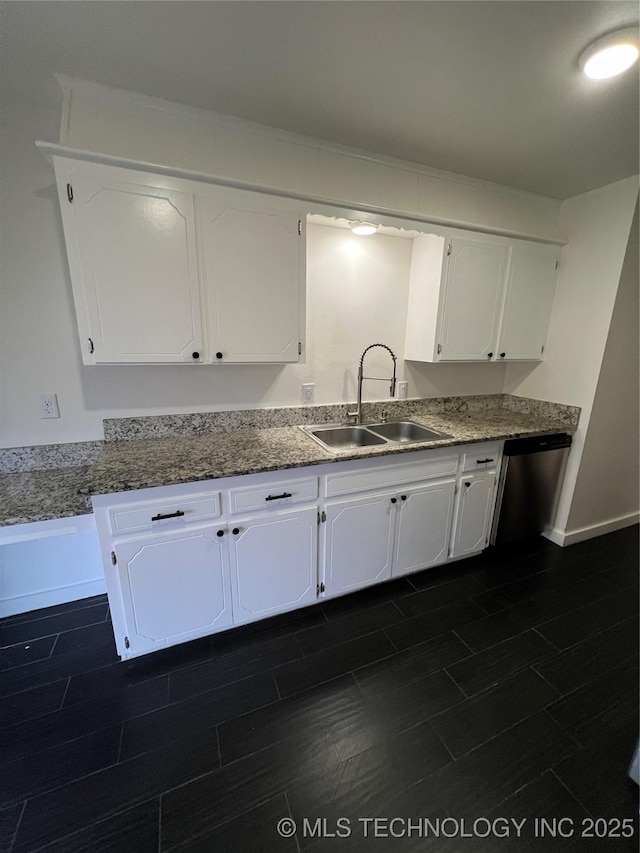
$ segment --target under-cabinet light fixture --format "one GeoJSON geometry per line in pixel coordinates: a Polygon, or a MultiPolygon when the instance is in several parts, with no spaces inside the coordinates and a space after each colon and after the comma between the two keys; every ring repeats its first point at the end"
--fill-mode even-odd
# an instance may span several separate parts
{"type": "Polygon", "coordinates": [[[639,44],[638,29],[633,27],[614,32],[596,40],[583,52],[580,58],[580,66],[585,75],[592,79],[605,79],[622,73],[632,66],[638,59],[640,53],[639,44]]]}
{"type": "Polygon", "coordinates": [[[378,225],[365,221],[356,220],[349,223],[349,226],[353,234],[361,236],[373,235],[378,229],[378,225]]]}

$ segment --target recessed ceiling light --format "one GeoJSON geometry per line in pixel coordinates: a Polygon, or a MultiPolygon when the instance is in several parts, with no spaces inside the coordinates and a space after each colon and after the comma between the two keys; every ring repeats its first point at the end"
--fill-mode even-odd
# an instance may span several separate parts
{"type": "Polygon", "coordinates": [[[580,58],[580,65],[585,75],[593,79],[604,79],[618,75],[628,69],[638,60],[639,52],[639,45],[638,30],[634,28],[628,28],[607,35],[593,42],[583,53],[580,58]]]}
{"type": "Polygon", "coordinates": [[[356,220],[348,224],[353,234],[361,236],[370,235],[374,234],[378,229],[378,225],[370,222],[356,220]]]}

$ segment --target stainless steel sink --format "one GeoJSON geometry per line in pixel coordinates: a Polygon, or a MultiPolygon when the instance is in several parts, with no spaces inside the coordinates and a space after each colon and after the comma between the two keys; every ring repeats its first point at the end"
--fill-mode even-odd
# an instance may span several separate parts
{"type": "Polygon", "coordinates": [[[310,428],[305,430],[312,437],[332,451],[340,451],[356,449],[362,447],[386,444],[384,437],[374,434],[362,426],[329,426],[310,428]]]}
{"type": "Polygon", "coordinates": [[[405,443],[409,442],[434,440],[451,437],[443,433],[428,428],[411,421],[392,421],[375,424],[368,424],[367,428],[371,431],[393,442],[400,442],[405,443]]]}
{"type": "Polygon", "coordinates": [[[364,447],[413,443],[418,442],[432,441],[451,437],[450,435],[428,428],[411,421],[390,421],[373,424],[350,426],[338,425],[304,426],[300,428],[314,440],[326,449],[335,453],[358,449],[364,447]]]}

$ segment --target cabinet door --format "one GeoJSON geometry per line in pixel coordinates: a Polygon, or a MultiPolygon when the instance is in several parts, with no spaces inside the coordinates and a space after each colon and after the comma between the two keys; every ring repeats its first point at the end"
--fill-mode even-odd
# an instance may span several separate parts
{"type": "Polygon", "coordinates": [[[454,479],[409,489],[403,489],[399,494],[399,498],[393,568],[392,576],[398,576],[446,562],[450,538],[455,486],[454,479]]]}
{"type": "Polygon", "coordinates": [[[339,595],[391,578],[394,524],[395,514],[398,498],[395,493],[385,493],[329,504],[326,508],[326,521],[323,525],[323,564],[326,595],[339,595]]]}
{"type": "Polygon", "coordinates": [[[556,286],[558,251],[557,247],[524,243],[519,241],[514,244],[509,269],[503,314],[498,346],[498,357],[513,360],[541,360],[547,338],[556,286]]]}
{"type": "Polygon", "coordinates": [[[118,573],[128,639],[116,637],[120,655],[128,657],[215,631],[232,625],[231,593],[225,537],[217,536],[217,527],[207,527],[186,532],[143,537],[116,545],[117,564],[112,570],[118,573]]]}
{"type": "Polygon", "coordinates": [[[160,180],[140,173],[129,174],[126,170],[87,164],[77,171],[57,170],[70,269],[80,330],[84,363],[156,363],[193,362],[202,348],[193,198],[190,193],[163,187],[160,180]]]}
{"type": "Polygon", "coordinates": [[[459,482],[459,486],[454,518],[453,539],[451,551],[451,557],[461,557],[481,551],[486,547],[491,519],[495,503],[495,486],[496,476],[494,471],[484,471],[467,475],[459,482]]]}
{"type": "Polygon", "coordinates": [[[234,617],[234,623],[248,622],[315,602],[317,598],[317,534],[318,524],[317,507],[297,511],[269,514],[265,516],[235,520],[229,528],[229,539],[234,617]]]}
{"type": "Polygon", "coordinates": [[[439,359],[443,361],[462,361],[486,360],[494,353],[504,285],[504,280],[508,249],[505,244],[482,239],[462,238],[452,238],[445,283],[445,296],[441,332],[439,359]]]}
{"type": "Polygon", "coordinates": [[[202,261],[209,342],[212,362],[295,362],[299,361],[301,287],[304,277],[304,259],[301,221],[297,212],[276,199],[242,191],[213,189],[200,197],[202,261]]]}

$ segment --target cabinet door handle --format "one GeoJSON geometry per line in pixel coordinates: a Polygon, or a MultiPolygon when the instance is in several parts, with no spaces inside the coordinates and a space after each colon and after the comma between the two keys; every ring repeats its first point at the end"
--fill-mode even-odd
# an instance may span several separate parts
{"type": "Polygon", "coordinates": [[[489,359],[493,358],[493,352],[489,352],[487,355],[488,360],[489,359]]]}
{"type": "Polygon", "coordinates": [[[233,536],[234,535],[238,535],[240,532],[240,528],[236,527],[232,529],[233,536]]]}
{"type": "Polygon", "coordinates": [[[185,512],[179,510],[175,512],[167,514],[160,514],[160,513],[156,515],[151,518],[152,522],[162,520],[181,517],[185,515],[185,512]]]}
{"type": "Polygon", "coordinates": [[[466,488],[469,488],[471,486],[471,482],[469,481],[465,481],[464,484],[466,488]]]}
{"type": "Polygon", "coordinates": [[[402,501],[406,501],[407,499],[407,495],[401,495],[401,499],[402,501]]]}
{"type": "Polygon", "coordinates": [[[391,503],[394,504],[397,502],[397,498],[393,497],[391,499],[391,503]]]}
{"type": "Polygon", "coordinates": [[[500,358],[505,358],[506,354],[505,352],[501,352],[500,354],[500,358]]]}
{"type": "Polygon", "coordinates": [[[224,530],[220,529],[222,530],[218,530],[216,534],[219,537],[223,537],[224,535],[224,530]]]}
{"type": "Polygon", "coordinates": [[[223,357],[223,353],[221,352],[216,352],[215,357],[217,358],[215,359],[221,360],[223,357]]]}
{"type": "Polygon", "coordinates": [[[265,501],[270,501],[293,497],[292,496],[292,493],[284,492],[282,494],[278,495],[268,495],[265,499],[265,501]]]}
{"type": "Polygon", "coordinates": [[[494,458],[487,458],[485,459],[478,459],[476,460],[476,464],[486,464],[494,462],[494,458]]]}

